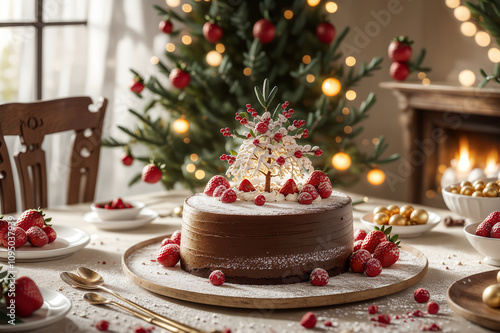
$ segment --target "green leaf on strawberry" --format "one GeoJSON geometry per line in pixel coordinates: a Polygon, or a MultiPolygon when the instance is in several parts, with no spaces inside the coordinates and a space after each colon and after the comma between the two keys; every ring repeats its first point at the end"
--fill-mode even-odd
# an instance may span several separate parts
{"type": "Polygon", "coordinates": [[[382,225],[382,227],[374,226],[374,230],[382,231],[387,237],[387,240],[394,243],[399,247],[401,242],[399,240],[398,242],[399,235],[397,234],[395,234],[391,236],[392,228],[392,226],[385,228],[385,225],[382,225]]]}

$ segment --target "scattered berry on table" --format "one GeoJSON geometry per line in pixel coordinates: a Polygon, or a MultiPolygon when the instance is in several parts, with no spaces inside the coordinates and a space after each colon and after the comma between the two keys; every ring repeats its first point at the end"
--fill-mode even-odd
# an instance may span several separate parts
{"type": "Polygon", "coordinates": [[[99,320],[95,325],[96,329],[100,331],[108,331],[109,326],[109,322],[105,320],[99,320]]]}
{"type": "Polygon", "coordinates": [[[317,322],[317,320],[315,314],[312,312],[307,312],[302,318],[300,322],[301,325],[306,328],[314,328],[317,322]]]}
{"type": "Polygon", "coordinates": [[[414,295],[414,299],[419,303],[424,303],[428,302],[430,298],[430,294],[429,291],[423,288],[418,288],[420,289],[415,290],[414,295]]]}
{"type": "Polygon", "coordinates": [[[388,314],[381,314],[377,316],[377,320],[379,323],[386,324],[390,324],[390,318],[388,314]]]}
{"type": "Polygon", "coordinates": [[[331,321],[330,320],[326,320],[324,323],[324,326],[328,327],[332,327],[333,325],[331,321]]]}
{"type": "Polygon", "coordinates": [[[433,302],[428,302],[426,308],[427,306],[427,312],[430,314],[437,314],[439,311],[439,305],[437,303],[433,302]]]}
{"type": "Polygon", "coordinates": [[[327,271],[321,268],[315,268],[311,273],[309,279],[309,280],[312,285],[319,286],[323,286],[328,284],[329,280],[329,275],[327,271]]]}
{"type": "Polygon", "coordinates": [[[223,285],[225,281],[225,277],[224,273],[220,270],[216,270],[212,272],[209,277],[209,280],[212,285],[217,286],[223,285]]]}
{"type": "Polygon", "coordinates": [[[374,314],[378,313],[378,306],[376,305],[370,305],[368,308],[368,313],[370,314],[374,314]]]}

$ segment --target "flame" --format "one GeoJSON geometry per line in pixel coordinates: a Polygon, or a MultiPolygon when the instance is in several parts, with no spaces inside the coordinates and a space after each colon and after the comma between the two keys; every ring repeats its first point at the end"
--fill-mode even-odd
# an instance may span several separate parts
{"type": "Polygon", "coordinates": [[[492,149],[488,155],[486,161],[486,165],[485,172],[487,175],[492,174],[497,170],[498,156],[498,152],[496,149],[492,149]]]}
{"type": "Polygon", "coordinates": [[[473,165],[474,165],[474,159],[470,156],[469,145],[468,139],[465,137],[460,137],[459,142],[459,155],[456,157],[458,161],[457,170],[460,173],[467,173],[471,170],[473,165]]]}

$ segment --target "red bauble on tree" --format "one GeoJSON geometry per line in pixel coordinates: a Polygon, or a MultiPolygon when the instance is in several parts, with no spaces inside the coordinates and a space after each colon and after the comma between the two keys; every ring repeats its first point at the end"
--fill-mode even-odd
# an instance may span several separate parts
{"type": "Polygon", "coordinates": [[[182,89],[188,86],[190,81],[190,76],[188,72],[184,70],[178,68],[174,68],[170,73],[169,78],[170,81],[173,86],[179,89],[182,89]]]}
{"type": "Polygon", "coordinates": [[[206,22],[203,26],[202,32],[206,40],[212,43],[215,43],[220,40],[223,34],[223,32],[219,25],[215,23],[211,22],[206,22]]]}
{"type": "Polygon", "coordinates": [[[322,22],[317,25],[316,30],[316,36],[320,42],[327,44],[331,43],[334,40],[335,36],[335,27],[331,24],[327,22],[322,22]]]}
{"type": "Polygon", "coordinates": [[[410,72],[409,68],[407,64],[402,62],[393,62],[390,67],[390,74],[392,78],[396,80],[401,81],[405,80],[406,78],[410,73],[410,72]]]}
{"type": "Polygon", "coordinates": [[[135,77],[137,78],[134,78],[130,85],[130,90],[135,93],[140,93],[143,91],[144,87],[143,79],[139,77],[135,77]]]}
{"type": "Polygon", "coordinates": [[[392,62],[393,61],[402,62],[406,62],[410,60],[412,54],[412,50],[411,45],[414,42],[410,40],[405,36],[394,37],[388,48],[388,55],[392,62]]]}
{"type": "Polygon", "coordinates": [[[254,24],[253,29],[253,34],[254,38],[259,39],[259,40],[262,44],[266,44],[271,42],[274,39],[276,32],[275,26],[269,20],[265,19],[261,19],[254,24]]]}
{"type": "Polygon", "coordinates": [[[173,30],[173,25],[171,21],[169,20],[164,20],[159,23],[159,28],[162,32],[166,34],[170,34],[173,30]]]}

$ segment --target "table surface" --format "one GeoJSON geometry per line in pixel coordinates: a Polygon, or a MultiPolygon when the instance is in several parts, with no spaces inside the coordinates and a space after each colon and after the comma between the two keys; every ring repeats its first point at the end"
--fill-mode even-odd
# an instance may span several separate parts
{"type": "MultiPolygon", "coordinates": [[[[59,291],[71,300],[72,308],[66,318],[55,324],[36,331],[49,333],[68,332],[96,332],[95,323],[101,319],[109,320],[112,332],[132,332],[139,324],[146,328],[152,326],[113,307],[99,307],[90,305],[82,300],[83,290],[73,289],[60,280],[59,275],[62,271],[75,271],[80,265],[96,270],[104,277],[106,286],[155,311],[177,320],[205,330],[230,328],[232,332],[258,332],[262,333],[311,331],[301,327],[299,323],[304,313],[312,310],[319,319],[316,331],[349,332],[408,332],[419,331],[425,325],[436,323],[446,332],[490,332],[454,313],[446,303],[446,290],[454,281],[476,273],[497,269],[482,262],[482,256],[474,250],[464,237],[462,227],[446,227],[442,222],[431,231],[417,238],[402,239],[404,243],[416,248],[426,255],[429,261],[429,269],[425,277],[416,285],[395,294],[380,298],[356,303],[310,309],[280,310],[259,310],[237,309],[203,305],[172,299],[149,292],[136,285],[123,274],[120,262],[125,250],[138,242],[180,229],[181,219],[176,217],[157,218],[152,224],[131,231],[102,231],[83,221],[83,215],[89,211],[88,203],[47,209],[45,213],[53,218],[53,223],[81,228],[91,234],[91,241],[84,249],[65,258],[51,261],[30,263],[16,263],[18,276],[26,275],[32,277],[39,286],[59,291]],[[417,310],[425,311],[425,305],[416,303],[413,299],[414,290],[421,287],[429,290],[432,300],[440,305],[440,314],[416,318],[412,321],[397,320],[387,327],[374,327],[372,317],[367,311],[368,306],[374,304],[379,305],[379,312],[394,316],[417,310]],[[323,320],[332,320],[334,328],[323,327],[323,320]]],[[[188,193],[180,191],[170,191],[137,196],[129,199],[140,200],[161,215],[169,213],[183,202],[188,193]]],[[[376,206],[401,203],[371,198],[369,202],[354,207],[354,229],[363,229],[360,218],[376,206]]],[[[428,208],[443,217],[452,215],[449,211],[428,208]]],[[[363,197],[355,194],[350,194],[354,201],[363,197]]],[[[100,291],[105,297],[113,298],[100,291]]],[[[157,327],[156,332],[164,331],[157,327]]]]}

